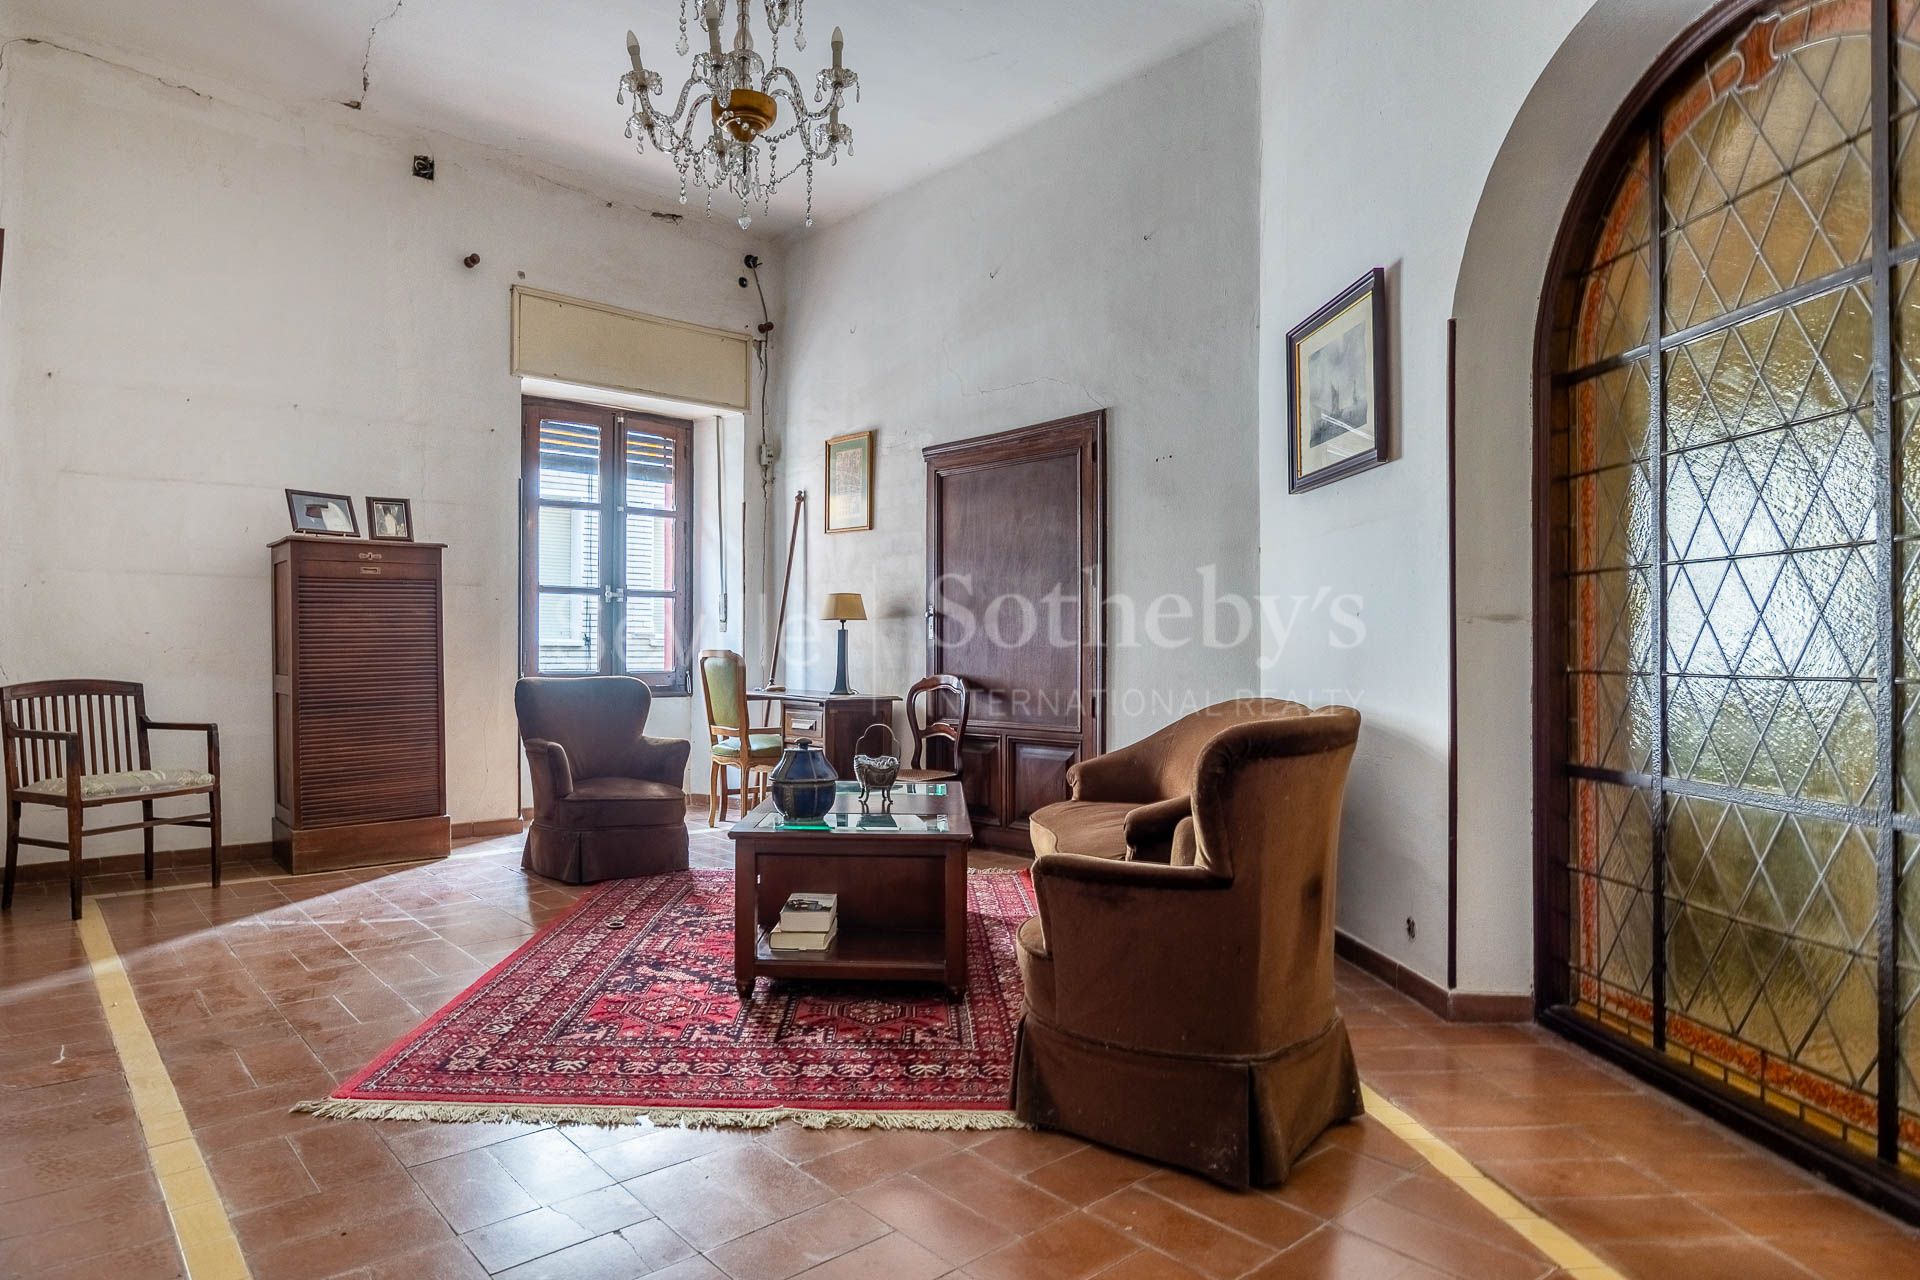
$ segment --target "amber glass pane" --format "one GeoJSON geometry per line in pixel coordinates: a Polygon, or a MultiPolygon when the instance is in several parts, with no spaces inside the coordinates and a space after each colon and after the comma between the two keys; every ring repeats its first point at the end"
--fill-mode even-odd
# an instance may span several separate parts
{"type": "Polygon", "coordinates": [[[1773,1058],[1790,1067],[1773,1082],[1798,1102],[1830,1105],[1828,1086],[1870,1095],[1876,1081],[1875,836],[1864,828],[1758,808],[1676,796],[1668,801],[1668,1010],[1681,1024],[1718,1035],[1681,1034],[1688,1047],[1756,1079],[1758,1062],[1773,1058]]]}
{"type": "Polygon", "coordinates": [[[1903,397],[1920,391],[1920,260],[1895,265],[1892,282],[1895,300],[1892,318],[1896,363],[1894,393],[1903,397]]]}
{"type": "Polygon", "coordinates": [[[1571,763],[1634,773],[1645,773],[1651,770],[1654,746],[1658,741],[1655,679],[1647,675],[1574,674],[1567,676],[1570,715],[1568,757],[1571,763]]]}
{"type": "Polygon", "coordinates": [[[1920,0],[1895,0],[1894,8],[1895,48],[1893,56],[1896,86],[1895,111],[1909,109],[1920,103],[1920,0]]]}
{"type": "Polygon", "coordinates": [[[1646,792],[1612,784],[1575,782],[1570,807],[1569,920],[1568,950],[1573,1000],[1588,1011],[1637,1028],[1651,1027],[1651,979],[1652,915],[1651,908],[1652,822],[1646,792]]]}
{"type": "Polygon", "coordinates": [[[1877,729],[1871,685],[1849,681],[1738,680],[1719,677],[1683,676],[1668,678],[1668,776],[1742,789],[1849,804],[1868,804],[1877,801],[1877,729]]]}
{"type": "Polygon", "coordinates": [[[1910,111],[1891,122],[1894,139],[1893,210],[1892,240],[1895,246],[1911,243],[1920,233],[1920,112],[1910,111]]]}
{"type": "Polygon", "coordinates": [[[1652,480],[1653,468],[1644,463],[1635,463],[1577,476],[1567,481],[1570,569],[1616,568],[1653,563],[1656,548],[1655,495],[1652,480]]]}
{"type": "Polygon", "coordinates": [[[1804,24],[1809,5],[1783,23],[1764,15],[1709,60],[1690,90],[1676,95],[1663,117],[1666,138],[1665,203],[1670,221],[1683,222],[1754,189],[1865,132],[1871,105],[1871,53],[1866,6],[1825,5],[1827,30],[1809,34],[1804,24]],[[1857,25],[1857,30],[1832,30],[1834,18],[1857,25]]]}
{"type": "Polygon", "coordinates": [[[1687,342],[1665,355],[1669,447],[1682,448],[1793,421],[1820,417],[1864,404],[1869,388],[1872,319],[1866,287],[1849,285],[1687,342]]]}
{"type": "Polygon", "coordinates": [[[1655,648],[1653,641],[1652,588],[1654,569],[1600,571],[1572,576],[1568,583],[1570,614],[1567,662],[1573,672],[1652,673],[1655,648]]]}
{"type": "Polygon", "coordinates": [[[1920,838],[1902,834],[1898,842],[1900,934],[1898,940],[1896,970],[1900,1017],[1898,1033],[1900,1086],[1901,1150],[1910,1156],[1920,1156],[1920,838]]]}
{"type": "Polygon", "coordinates": [[[1867,258],[1871,229],[1870,168],[1864,144],[1856,141],[1677,227],[1668,237],[1667,330],[1682,330],[1867,258]]]}
{"type": "Polygon", "coordinates": [[[1650,339],[1650,253],[1645,247],[1629,252],[1582,276],[1576,285],[1575,337],[1570,362],[1577,368],[1647,343],[1650,339]]]}
{"type": "Polygon", "coordinates": [[[1567,471],[1585,472],[1647,457],[1653,450],[1650,412],[1648,362],[1643,359],[1626,366],[1580,380],[1567,388],[1565,393],[1570,423],[1570,455],[1564,462],[1567,471]]]}

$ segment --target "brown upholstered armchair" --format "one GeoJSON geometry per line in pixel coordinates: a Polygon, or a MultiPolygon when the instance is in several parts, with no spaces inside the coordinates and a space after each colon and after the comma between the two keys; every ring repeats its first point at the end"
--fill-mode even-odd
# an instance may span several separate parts
{"type": "Polygon", "coordinates": [[[1247,698],[1216,704],[1189,715],[1128,746],[1076,764],[1067,771],[1072,798],[1034,811],[1029,820],[1035,854],[1071,853],[1110,858],[1168,862],[1176,827],[1189,813],[1189,791],[1194,767],[1203,747],[1223,729],[1239,723],[1307,712],[1299,703],[1279,699],[1247,698]]]}
{"type": "Polygon", "coordinates": [[[1192,815],[1177,828],[1172,866],[1059,853],[1037,857],[1032,870],[1040,911],[1018,934],[1025,1003],[1016,1071],[1016,1110],[1022,1119],[1188,1169],[1230,1186],[1274,1185],[1327,1126],[1361,1113],[1359,1085],[1345,1027],[1333,1003],[1333,950],[1336,859],[1344,784],[1360,723],[1356,710],[1329,708],[1229,726],[1202,748],[1192,781],[1192,815]]]}
{"type": "Polygon", "coordinates": [[[684,774],[691,747],[687,741],[646,737],[643,731],[653,697],[645,683],[632,677],[522,678],[515,686],[515,708],[533,785],[534,813],[522,865],[537,874],[575,884],[687,869],[688,859],[684,774]]]}

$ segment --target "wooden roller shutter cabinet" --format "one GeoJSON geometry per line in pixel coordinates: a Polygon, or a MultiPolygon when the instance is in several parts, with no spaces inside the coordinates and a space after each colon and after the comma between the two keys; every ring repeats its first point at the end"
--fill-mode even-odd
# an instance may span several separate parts
{"type": "Polygon", "coordinates": [[[273,609],[275,774],[274,857],[285,869],[297,873],[446,857],[450,849],[450,821],[446,805],[441,544],[383,542],[295,535],[271,546],[273,609]]]}

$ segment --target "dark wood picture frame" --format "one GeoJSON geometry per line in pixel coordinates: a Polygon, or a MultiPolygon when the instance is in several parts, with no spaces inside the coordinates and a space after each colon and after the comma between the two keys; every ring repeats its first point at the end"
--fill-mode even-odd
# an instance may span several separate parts
{"type": "Polygon", "coordinates": [[[292,529],[294,533],[314,536],[356,538],[360,536],[357,513],[350,495],[316,491],[285,489],[285,493],[292,529]],[[345,511],[352,528],[347,531],[309,528],[303,526],[297,503],[298,498],[323,499],[338,503],[345,511]]]}
{"type": "Polygon", "coordinates": [[[870,531],[873,527],[875,486],[874,481],[874,430],[848,433],[828,439],[825,443],[823,488],[826,496],[822,505],[824,532],[831,534],[851,532],[870,531]],[[864,481],[866,517],[864,523],[835,526],[833,519],[833,493],[832,466],[835,447],[859,441],[865,458],[864,481]]]}
{"type": "Polygon", "coordinates": [[[367,535],[370,540],[397,542],[415,542],[415,534],[411,513],[410,500],[405,498],[388,498],[369,496],[365,499],[367,510],[367,535]],[[376,516],[376,505],[400,506],[404,512],[405,533],[400,535],[384,535],[378,532],[378,522],[376,516]]]}
{"type": "Polygon", "coordinates": [[[1288,332],[1286,340],[1288,407],[1288,489],[1291,494],[1307,491],[1373,468],[1389,461],[1388,438],[1391,419],[1387,326],[1386,277],[1384,269],[1376,266],[1288,332]],[[1302,473],[1303,456],[1301,399],[1306,390],[1300,370],[1300,348],[1305,341],[1370,294],[1371,298],[1372,361],[1371,378],[1373,448],[1307,474],[1302,473]]]}

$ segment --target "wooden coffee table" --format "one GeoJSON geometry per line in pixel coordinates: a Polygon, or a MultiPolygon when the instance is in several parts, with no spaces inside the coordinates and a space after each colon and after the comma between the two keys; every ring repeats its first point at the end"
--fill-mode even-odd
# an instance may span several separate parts
{"type": "Polygon", "coordinates": [[[769,800],[754,808],[730,828],[736,856],[736,982],[742,1000],[751,998],[757,977],[840,980],[936,981],[958,996],[966,987],[967,854],[973,835],[960,783],[897,785],[889,809],[875,796],[863,812],[855,784],[841,783],[834,808],[822,824],[787,824],[769,800]],[[825,952],[773,952],[764,939],[789,895],[799,891],[838,894],[838,934],[825,952]]]}

